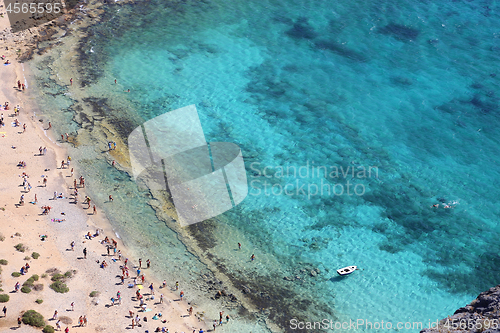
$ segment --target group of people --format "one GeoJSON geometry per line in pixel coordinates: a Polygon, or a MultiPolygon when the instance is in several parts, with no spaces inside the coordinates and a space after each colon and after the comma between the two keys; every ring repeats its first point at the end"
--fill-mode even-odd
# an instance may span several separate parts
{"type": "Polygon", "coordinates": [[[69,166],[67,167],[69,168],[71,162],[71,158],[69,155],[66,160],[62,160],[61,165],[61,169],[65,169],[65,166],[69,166]]]}
{"type": "Polygon", "coordinates": [[[39,155],[42,156],[40,155],[45,155],[47,151],[47,148],[45,147],[41,148],[43,147],[41,145],[39,148],[39,155]]]}
{"type": "Polygon", "coordinates": [[[28,273],[28,271],[30,267],[29,263],[27,263],[21,267],[20,271],[21,275],[26,275],[24,274],[28,273]]]}
{"type": "Polygon", "coordinates": [[[21,83],[19,79],[18,82],[18,90],[24,91],[26,87],[24,83],[21,83]]]}
{"type": "Polygon", "coordinates": [[[42,215],[48,215],[46,214],[50,213],[50,211],[52,207],[48,206],[43,206],[41,207],[43,210],[42,215]]]}
{"type": "MultiPolygon", "coordinates": [[[[146,310],[146,301],[155,300],[155,293],[153,283],[149,283],[150,292],[149,297],[145,297],[137,290],[138,297],[137,299],[140,304],[140,308],[144,311],[146,310]]],[[[117,250],[117,242],[113,239],[105,237],[101,244],[108,246],[108,256],[111,248],[114,255],[118,255],[118,259],[121,260],[121,252],[117,250]]],[[[145,281],[145,275],[141,271],[143,262],[141,258],[139,260],[137,277],[134,277],[134,286],[139,278],[143,285],[145,281]]],[[[127,266],[128,259],[126,259],[124,265],[121,266],[122,270],[121,280],[123,284],[125,277],[130,278],[129,269],[127,266]]],[[[121,304],[122,297],[119,291],[116,296],[111,298],[112,305],[121,304]]],[[[28,191],[31,187],[28,181],[28,174],[22,173],[23,185],[28,191]]],[[[78,318],[78,325],[81,327],[87,326],[87,317],[84,315],[78,318]]],[[[138,314],[132,321],[132,327],[141,326],[141,319],[138,314]]],[[[56,329],[61,330],[62,323],[57,317],[57,309],[54,315],[56,329]]],[[[69,167],[71,161],[71,157],[69,157],[61,162],[61,168],[69,167]]],[[[51,207],[47,205],[42,207],[44,216],[50,213],[51,207]]],[[[45,155],[48,148],[40,146],[39,151],[39,155],[45,155]]],[[[164,327],[157,327],[155,332],[169,332],[168,328],[164,327]]],[[[99,229],[95,234],[87,233],[86,238],[91,239],[99,235],[99,229]]],[[[26,274],[29,268],[28,263],[21,268],[21,274],[26,274]]],[[[85,201],[87,208],[91,208],[91,198],[86,196],[85,201]]],[[[155,314],[151,319],[156,320],[160,320],[162,316],[161,312],[155,314]]],[[[85,187],[85,181],[83,177],[79,177],[79,183],[80,187],[85,187]]],[[[63,194],[58,192],[54,192],[54,199],[63,198],[63,194]]],[[[75,198],[78,194],[77,183],[78,178],[74,180],[75,194],[75,198]]],[[[100,264],[102,268],[106,268],[109,264],[104,259],[100,264]]],[[[116,149],[116,143],[110,141],[109,149],[116,149]]],[[[145,262],[146,269],[151,267],[151,262],[148,258],[145,262]]],[[[184,293],[181,289],[178,294],[182,302],[184,297],[184,293]]],[[[159,303],[163,303],[164,295],[159,295],[156,300],[159,299],[159,303]]],[[[43,186],[47,184],[47,177],[43,176],[43,186]]],[[[15,288],[17,292],[22,286],[18,283],[15,288]]],[[[175,289],[179,291],[179,283],[175,282],[175,289]]],[[[88,248],[84,248],[84,257],[86,258],[88,248]]],[[[190,307],[188,311],[191,316],[194,308],[190,307]]],[[[19,167],[25,167],[24,161],[21,161],[19,167]]],[[[75,242],[71,242],[71,249],[73,250],[75,246],[75,242]]],[[[163,287],[166,288],[166,281],[163,281],[163,287]]],[[[24,203],[24,196],[22,196],[20,201],[24,203]]],[[[69,328],[66,326],[66,332],[69,332],[69,328]]],[[[108,200],[113,201],[111,195],[108,200]]],[[[147,321],[146,316],[142,321],[147,321]]],[[[199,332],[204,332],[201,328],[199,332]]]]}

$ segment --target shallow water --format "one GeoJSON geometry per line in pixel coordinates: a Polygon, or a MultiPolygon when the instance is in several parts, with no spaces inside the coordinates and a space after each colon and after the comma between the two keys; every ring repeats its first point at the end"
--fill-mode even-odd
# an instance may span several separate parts
{"type": "MultiPolygon", "coordinates": [[[[500,51],[498,5],[492,2],[351,2],[342,5],[329,2],[268,1],[253,3],[240,1],[168,2],[150,2],[108,7],[102,23],[91,28],[79,54],[82,87],[78,96],[50,95],[64,91],[57,79],[40,87],[45,105],[58,105],[61,124],[79,114],[70,128],[76,133],[79,126],[79,145],[75,152],[98,200],[106,201],[108,188],[115,190],[115,205],[102,205],[125,240],[143,257],[155,254],[161,263],[165,254],[176,259],[161,268],[178,266],[186,278],[204,270],[209,260],[238,287],[252,290],[249,296],[270,318],[284,326],[295,316],[311,321],[327,318],[337,321],[364,319],[374,322],[433,322],[471,301],[478,293],[496,285],[499,260],[498,193],[498,97],[497,65],[500,51]],[[124,138],[141,122],[191,103],[196,105],[207,142],[235,142],[243,151],[250,191],[244,202],[219,218],[189,227],[180,237],[195,254],[189,253],[173,231],[155,217],[165,217],[146,190],[138,190],[129,176],[110,167],[104,143],[111,138],[124,138]],[[336,277],[335,269],[354,264],[361,269],[345,279],[336,277]],[[81,121],[81,115],[93,112],[92,121],[81,121]],[[310,276],[313,269],[321,271],[316,277],[310,276]],[[258,260],[248,260],[254,252],[258,260]],[[203,256],[202,265],[195,256],[203,256]],[[244,244],[239,252],[236,243],[244,244]]],[[[54,68],[34,73],[45,80],[58,69],[54,68]]]]}

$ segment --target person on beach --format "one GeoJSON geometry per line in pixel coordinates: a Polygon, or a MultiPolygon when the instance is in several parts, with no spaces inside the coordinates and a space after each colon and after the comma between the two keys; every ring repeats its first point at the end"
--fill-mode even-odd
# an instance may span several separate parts
{"type": "Polygon", "coordinates": [[[53,315],[52,320],[57,320],[58,318],[58,312],[56,309],[53,315]]]}
{"type": "Polygon", "coordinates": [[[138,268],[136,272],[137,272],[137,277],[139,277],[141,272],[140,268],[139,270],[138,268]]]}
{"type": "Polygon", "coordinates": [[[74,307],[75,303],[73,301],[71,304],[71,308],[72,310],[70,311],[74,311],[74,307]]]}
{"type": "Polygon", "coordinates": [[[163,294],[161,294],[160,297],[159,303],[163,303],[163,294]]]}
{"type": "Polygon", "coordinates": [[[72,241],[71,244],[71,250],[74,251],[75,241],[72,241]]]}
{"type": "Polygon", "coordinates": [[[193,312],[193,307],[192,306],[188,309],[188,313],[190,317],[191,316],[193,312]]]}
{"type": "Polygon", "coordinates": [[[21,90],[21,84],[20,80],[17,81],[18,89],[19,90],[21,90]]]}
{"type": "Polygon", "coordinates": [[[166,288],[166,280],[164,280],[162,286],[162,288],[166,288]]]}
{"type": "Polygon", "coordinates": [[[226,315],[226,323],[229,323],[230,317],[229,315],[226,315]]]}
{"type": "Polygon", "coordinates": [[[184,293],[182,290],[180,293],[180,300],[182,301],[184,294],[184,293]]]}
{"type": "Polygon", "coordinates": [[[241,243],[238,243],[238,247],[241,251],[241,243]]]}
{"type": "Polygon", "coordinates": [[[20,283],[18,282],[16,282],[15,287],[15,292],[18,292],[20,289],[20,283]]]}
{"type": "Polygon", "coordinates": [[[251,260],[252,261],[254,261],[255,257],[254,253],[253,255],[252,253],[251,260]]]}
{"type": "Polygon", "coordinates": [[[139,259],[139,269],[142,268],[142,259],[139,259]]]}
{"type": "Polygon", "coordinates": [[[56,323],[56,328],[57,330],[61,330],[60,320],[59,319],[56,323]]]}
{"type": "Polygon", "coordinates": [[[175,286],[176,289],[174,290],[178,290],[179,288],[179,283],[180,282],[176,281],[175,286]]]}
{"type": "Polygon", "coordinates": [[[109,195],[109,201],[112,202],[113,202],[113,198],[112,195],[109,195]]]}
{"type": "Polygon", "coordinates": [[[83,317],[83,326],[85,326],[86,328],[87,324],[87,319],[85,314],[83,317]]]}
{"type": "Polygon", "coordinates": [[[69,333],[69,328],[68,325],[65,329],[65,333],[69,333]]]}
{"type": "Polygon", "coordinates": [[[7,309],[7,308],[5,305],[2,310],[2,311],[4,315],[2,316],[6,317],[7,309]]]}
{"type": "Polygon", "coordinates": [[[153,283],[151,283],[149,287],[150,291],[151,289],[151,294],[154,295],[154,290],[153,283]]]}
{"type": "Polygon", "coordinates": [[[51,122],[49,122],[48,125],[49,126],[48,129],[51,129],[52,127],[51,122]]]}
{"type": "Polygon", "coordinates": [[[147,267],[149,270],[150,266],[150,261],[148,258],[146,262],[147,263],[147,267]]]}
{"type": "Polygon", "coordinates": [[[84,259],[88,258],[87,257],[87,249],[85,248],[83,249],[84,259]]]}
{"type": "Polygon", "coordinates": [[[71,87],[73,83],[73,79],[71,78],[70,78],[70,83],[71,87]]]}
{"type": "Polygon", "coordinates": [[[97,214],[96,207],[97,206],[93,205],[93,215],[96,215],[97,214]]]}
{"type": "Polygon", "coordinates": [[[22,318],[20,315],[17,320],[18,322],[18,327],[21,327],[22,322],[22,318]]]}
{"type": "Polygon", "coordinates": [[[45,188],[47,184],[47,177],[44,177],[43,180],[43,184],[45,188]]]}

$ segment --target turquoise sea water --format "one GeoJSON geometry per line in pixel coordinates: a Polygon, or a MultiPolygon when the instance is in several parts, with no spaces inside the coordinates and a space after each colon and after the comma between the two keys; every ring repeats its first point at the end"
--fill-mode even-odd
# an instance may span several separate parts
{"type": "MultiPolygon", "coordinates": [[[[250,299],[287,332],[292,318],[315,322],[324,318],[340,322],[362,319],[372,322],[422,322],[424,327],[471,301],[477,294],[497,284],[500,261],[498,188],[499,98],[500,22],[498,2],[490,1],[453,2],[403,1],[328,1],[246,1],[139,2],[131,5],[109,5],[101,23],[89,28],[79,54],[82,91],[86,99],[60,97],[57,79],[39,89],[46,92],[43,105],[58,105],[69,120],[81,111],[76,105],[91,106],[101,114],[90,123],[79,118],[62,132],[88,126],[90,137],[103,138],[95,126],[106,116],[123,139],[141,122],[183,106],[196,104],[207,141],[235,142],[243,150],[250,192],[244,202],[217,220],[197,224],[185,231],[195,239],[192,245],[240,288],[250,288],[250,299]],[[335,269],[354,264],[361,269],[345,279],[336,277],[335,269]],[[252,252],[258,257],[255,262],[248,261],[252,252]],[[241,251],[236,251],[238,241],[244,245],[241,251]],[[312,269],[319,269],[318,276],[311,276],[312,269]]],[[[89,156],[104,157],[105,140],[89,140],[72,154],[78,156],[99,201],[107,199],[106,189],[115,184],[120,208],[104,206],[115,226],[141,255],[154,253],[160,262],[169,253],[164,269],[177,276],[170,267],[193,267],[183,274],[208,270],[163,223],[158,223],[147,191],[135,189],[129,177],[101,160],[84,159],[89,156]]],[[[40,65],[34,74],[47,78],[40,65]]]]}

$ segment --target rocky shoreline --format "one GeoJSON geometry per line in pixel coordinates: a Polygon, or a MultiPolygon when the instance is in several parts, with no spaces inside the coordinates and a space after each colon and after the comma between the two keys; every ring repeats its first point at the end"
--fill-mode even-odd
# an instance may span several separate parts
{"type": "Polygon", "coordinates": [[[419,333],[428,333],[447,332],[451,333],[460,332],[472,332],[495,333],[500,332],[500,284],[482,293],[474,300],[469,304],[455,311],[453,315],[441,320],[437,327],[424,329],[419,333]]]}

